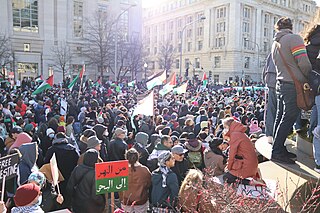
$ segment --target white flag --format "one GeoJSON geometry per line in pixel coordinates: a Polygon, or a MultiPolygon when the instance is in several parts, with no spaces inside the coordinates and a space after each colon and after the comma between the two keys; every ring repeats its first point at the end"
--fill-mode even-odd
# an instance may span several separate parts
{"type": "Polygon", "coordinates": [[[177,94],[181,94],[186,93],[187,88],[188,84],[188,80],[187,82],[178,87],[173,90],[173,92],[177,94]]]}
{"type": "Polygon", "coordinates": [[[143,99],[139,101],[133,112],[132,116],[140,114],[148,116],[153,116],[154,110],[154,93],[153,90],[150,94],[143,99]]]}
{"type": "Polygon", "coordinates": [[[53,181],[53,185],[56,186],[58,184],[59,172],[57,165],[57,161],[56,159],[55,152],[50,160],[50,164],[52,175],[53,181]]]}

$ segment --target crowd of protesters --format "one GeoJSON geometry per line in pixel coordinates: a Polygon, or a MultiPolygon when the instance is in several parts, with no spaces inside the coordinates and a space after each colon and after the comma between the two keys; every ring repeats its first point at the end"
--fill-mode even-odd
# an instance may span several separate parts
{"type": "MultiPolygon", "coordinates": [[[[119,91],[110,81],[98,86],[87,83],[81,90],[75,86],[72,91],[62,84],[37,95],[32,95],[32,91],[38,86],[22,82],[21,86],[14,89],[5,88],[1,90],[0,99],[0,150],[1,156],[16,153],[20,156],[17,177],[8,181],[5,196],[6,204],[0,203],[2,211],[21,212],[45,212],[68,208],[75,212],[103,212],[108,201],[104,195],[96,195],[95,174],[95,163],[124,160],[129,162],[129,189],[115,195],[121,201],[122,212],[187,212],[194,211],[203,212],[216,209],[218,204],[202,202],[201,195],[196,188],[196,183],[202,183],[204,174],[209,171],[215,176],[222,176],[227,183],[237,183],[264,186],[258,170],[258,157],[253,144],[261,135],[273,136],[272,130],[266,128],[264,117],[266,106],[265,89],[255,90],[236,90],[231,87],[217,89],[209,83],[206,87],[201,87],[201,81],[189,85],[186,93],[180,95],[171,93],[161,97],[157,92],[159,88],[154,88],[154,116],[139,115],[131,116],[134,107],[147,90],[142,83],[132,87],[123,84],[119,91]],[[53,178],[51,174],[50,160],[55,153],[59,173],[59,190],[53,186],[53,178]]],[[[274,143],[273,156],[276,160],[283,161],[283,155],[277,147],[282,147],[283,142],[278,139],[281,130],[278,128],[274,143]]],[[[286,19],[278,22],[279,26],[288,22],[286,19]]],[[[285,125],[291,130],[294,121],[285,125]]],[[[286,28],[279,27],[278,31],[282,32],[286,28]]],[[[284,125],[282,121],[277,117],[277,121],[284,125]]],[[[266,124],[269,128],[274,122],[266,124]]],[[[287,84],[278,79],[278,83],[287,84]]],[[[288,104],[284,100],[285,110],[288,104]]],[[[287,132],[281,132],[286,137],[287,132]]]]}

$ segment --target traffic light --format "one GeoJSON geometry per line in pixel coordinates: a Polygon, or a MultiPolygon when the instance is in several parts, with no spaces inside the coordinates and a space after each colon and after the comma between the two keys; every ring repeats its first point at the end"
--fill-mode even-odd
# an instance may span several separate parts
{"type": "Polygon", "coordinates": [[[210,69],[209,73],[209,77],[211,80],[212,76],[212,71],[210,69]]]}

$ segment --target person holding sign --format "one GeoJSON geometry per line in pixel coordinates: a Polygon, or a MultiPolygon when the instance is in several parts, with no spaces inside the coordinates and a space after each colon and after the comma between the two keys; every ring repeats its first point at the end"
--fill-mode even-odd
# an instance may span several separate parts
{"type": "Polygon", "coordinates": [[[179,189],[178,180],[176,174],[170,169],[175,165],[175,161],[174,157],[170,151],[167,151],[160,154],[158,158],[159,168],[152,173],[152,185],[151,200],[153,207],[153,213],[167,212],[168,213],[175,212],[174,209],[176,205],[179,189]]]}
{"type": "Polygon", "coordinates": [[[119,194],[121,202],[121,206],[125,212],[131,213],[136,212],[140,212],[142,213],[147,211],[149,204],[148,200],[149,194],[149,188],[151,185],[151,173],[147,167],[139,163],[139,154],[137,150],[131,147],[126,153],[126,158],[129,162],[129,166],[128,185],[129,187],[127,191],[120,192],[119,194]]]}
{"type": "Polygon", "coordinates": [[[90,149],[85,152],[84,157],[83,164],[78,165],[73,171],[68,182],[67,186],[67,190],[68,194],[72,196],[72,202],[73,212],[78,213],[86,213],[91,212],[98,213],[103,212],[106,202],[104,195],[96,195],[95,174],[95,165],[98,161],[99,154],[97,150],[93,149],[90,149]]]}

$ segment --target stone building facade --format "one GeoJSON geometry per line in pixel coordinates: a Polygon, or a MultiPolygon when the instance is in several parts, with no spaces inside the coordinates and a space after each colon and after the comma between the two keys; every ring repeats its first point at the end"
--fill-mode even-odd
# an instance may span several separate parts
{"type": "MultiPolygon", "coordinates": [[[[91,19],[98,10],[104,10],[109,13],[114,17],[119,17],[119,22],[123,22],[128,28],[129,35],[134,33],[140,36],[142,27],[142,11],[141,0],[136,1],[130,0],[48,0],[44,1],[40,0],[1,0],[0,15],[0,35],[6,35],[10,40],[13,54],[11,66],[6,66],[7,72],[13,72],[16,80],[25,77],[35,77],[41,75],[45,78],[54,73],[55,82],[61,82],[62,78],[62,73],[60,69],[55,66],[53,51],[54,47],[63,46],[67,46],[73,57],[68,65],[67,76],[75,76],[79,71],[84,63],[87,64],[88,60],[82,53],[83,47],[83,31],[85,20],[91,19]]],[[[97,66],[89,63],[86,67],[86,76],[96,80],[99,75],[97,72],[97,66]]],[[[111,77],[111,73],[106,72],[104,75],[111,77]]]]}
{"type": "Polygon", "coordinates": [[[162,69],[158,64],[159,50],[163,44],[169,41],[175,49],[175,58],[171,70],[179,74],[181,65],[182,75],[184,77],[187,67],[189,79],[194,75],[202,76],[204,71],[215,83],[223,83],[226,81],[237,81],[244,78],[250,81],[261,81],[261,74],[265,61],[266,57],[270,51],[274,32],[274,25],[279,18],[283,16],[287,16],[294,20],[294,32],[301,32],[310,19],[312,14],[315,14],[316,6],[316,2],[309,0],[164,0],[163,3],[153,8],[148,8],[144,10],[143,19],[143,35],[146,45],[146,50],[148,54],[148,69],[155,71],[162,69]],[[182,64],[180,61],[180,51],[182,47],[182,64]]]}

